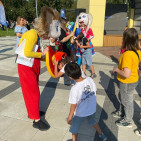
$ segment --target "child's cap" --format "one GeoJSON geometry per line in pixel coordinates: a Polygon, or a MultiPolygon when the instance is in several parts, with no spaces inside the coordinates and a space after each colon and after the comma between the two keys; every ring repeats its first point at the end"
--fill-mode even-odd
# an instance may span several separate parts
{"type": "Polygon", "coordinates": [[[59,50],[55,55],[56,61],[61,61],[63,56],[66,57],[67,55],[67,54],[63,52],[59,52],[59,50]]]}

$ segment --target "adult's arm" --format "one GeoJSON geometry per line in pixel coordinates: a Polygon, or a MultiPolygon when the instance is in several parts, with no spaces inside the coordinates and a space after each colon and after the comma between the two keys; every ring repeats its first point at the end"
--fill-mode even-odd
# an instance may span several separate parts
{"type": "Polygon", "coordinates": [[[19,46],[23,40],[24,38],[26,41],[24,50],[24,54],[26,57],[33,58],[41,58],[42,57],[42,53],[40,52],[33,52],[34,46],[36,45],[37,41],[38,38],[37,33],[34,29],[34,31],[29,30],[31,31],[29,31],[24,34],[23,35],[20,40],[19,42],[19,46]]]}
{"type": "Polygon", "coordinates": [[[60,42],[65,43],[63,42],[67,42],[73,35],[74,37],[74,33],[73,32],[71,33],[67,36],[63,38],[60,42]]]}

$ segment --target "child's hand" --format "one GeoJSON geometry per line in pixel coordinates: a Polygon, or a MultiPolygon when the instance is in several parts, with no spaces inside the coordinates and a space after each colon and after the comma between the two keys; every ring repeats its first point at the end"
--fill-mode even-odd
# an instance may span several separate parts
{"type": "Polygon", "coordinates": [[[58,60],[57,62],[56,58],[54,58],[53,62],[56,67],[58,64],[58,60]]]}
{"type": "Polygon", "coordinates": [[[113,71],[113,73],[117,73],[118,68],[114,68],[113,71]]]}
{"type": "Polygon", "coordinates": [[[73,120],[68,117],[67,119],[67,123],[71,125],[71,120],[73,120]]]}

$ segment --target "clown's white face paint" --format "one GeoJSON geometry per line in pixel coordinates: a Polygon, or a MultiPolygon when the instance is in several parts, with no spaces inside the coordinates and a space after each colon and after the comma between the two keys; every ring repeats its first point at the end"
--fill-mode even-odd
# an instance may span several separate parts
{"type": "Polygon", "coordinates": [[[57,20],[53,20],[51,24],[50,25],[49,32],[49,36],[52,38],[58,38],[61,34],[61,23],[57,20]]]}
{"type": "Polygon", "coordinates": [[[81,12],[78,18],[78,22],[80,23],[84,23],[84,25],[87,25],[88,23],[88,14],[82,12],[82,14],[81,12]]]}

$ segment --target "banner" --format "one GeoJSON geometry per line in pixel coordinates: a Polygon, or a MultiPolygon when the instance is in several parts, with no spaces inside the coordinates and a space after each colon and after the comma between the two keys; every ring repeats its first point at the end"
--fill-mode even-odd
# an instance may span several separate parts
{"type": "Polygon", "coordinates": [[[66,19],[65,14],[65,10],[63,9],[61,9],[61,17],[65,19],[66,19]]]}
{"type": "Polygon", "coordinates": [[[6,26],[7,28],[7,24],[6,20],[4,7],[1,1],[0,2],[0,24],[6,26]]]}

